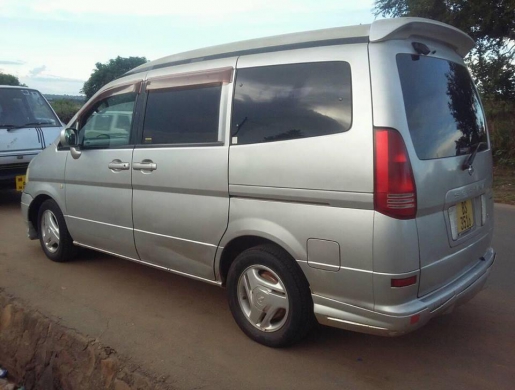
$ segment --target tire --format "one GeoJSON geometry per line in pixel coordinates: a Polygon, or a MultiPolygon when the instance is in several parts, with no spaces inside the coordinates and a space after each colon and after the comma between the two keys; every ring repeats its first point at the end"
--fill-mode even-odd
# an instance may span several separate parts
{"type": "Polygon", "coordinates": [[[241,253],[233,262],[228,273],[227,283],[229,307],[236,322],[243,332],[251,339],[261,344],[271,347],[285,347],[301,340],[308,332],[314,323],[313,304],[308,283],[303,273],[291,257],[277,246],[267,244],[251,248],[241,253]]]}
{"type": "Polygon", "coordinates": [[[42,203],[38,213],[38,235],[41,246],[46,256],[51,260],[57,262],[66,262],[71,260],[77,255],[77,247],[73,244],[73,240],[68,231],[64,217],[57,203],[53,199],[48,199],[42,203]]]}

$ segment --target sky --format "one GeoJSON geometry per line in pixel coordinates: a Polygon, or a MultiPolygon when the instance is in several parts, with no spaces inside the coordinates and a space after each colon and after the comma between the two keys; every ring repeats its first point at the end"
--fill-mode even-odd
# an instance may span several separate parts
{"type": "Polygon", "coordinates": [[[12,74],[18,77],[21,82],[46,94],[62,94],[77,95],[98,62],[104,63],[115,57],[141,56],[153,60],[169,55],[199,48],[249,39],[296,32],[351,25],[372,23],[373,19],[373,0],[239,0],[200,0],[178,1],[148,0],[142,1],[116,0],[0,0],[0,72],[12,74]]]}

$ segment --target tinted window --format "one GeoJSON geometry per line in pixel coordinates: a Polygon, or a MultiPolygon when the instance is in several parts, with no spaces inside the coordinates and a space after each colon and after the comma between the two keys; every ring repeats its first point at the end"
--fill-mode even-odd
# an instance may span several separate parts
{"type": "Polygon", "coordinates": [[[260,67],[238,70],[235,87],[231,134],[237,137],[237,144],[243,144],[277,141],[334,134],[348,130],[351,125],[351,77],[349,64],[345,62],[324,62],[260,67]]]}
{"type": "Polygon", "coordinates": [[[136,97],[136,93],[129,93],[112,96],[98,102],[81,120],[82,126],[80,132],[81,141],[84,147],[88,148],[105,148],[128,145],[130,141],[130,136],[133,112],[136,97]]]}
{"type": "Polygon", "coordinates": [[[404,54],[397,54],[397,62],[404,99],[405,109],[410,133],[417,155],[422,160],[462,155],[470,153],[473,147],[480,142],[486,143],[478,150],[485,150],[487,141],[485,119],[478,95],[472,80],[467,70],[464,66],[441,59],[404,54]]]}
{"type": "Polygon", "coordinates": [[[144,124],[143,143],[150,144],[205,143],[218,141],[219,114],[221,91],[221,86],[210,86],[194,88],[150,91],[148,97],[144,124]]]}

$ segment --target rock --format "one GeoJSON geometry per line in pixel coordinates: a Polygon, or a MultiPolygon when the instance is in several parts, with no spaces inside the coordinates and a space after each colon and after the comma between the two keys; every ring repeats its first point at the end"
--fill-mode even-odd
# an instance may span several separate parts
{"type": "Polygon", "coordinates": [[[95,352],[96,347],[93,345],[89,345],[86,351],[87,358],[84,364],[85,364],[85,371],[87,376],[91,376],[95,368],[96,364],[96,350],[95,352]]]}
{"type": "Polygon", "coordinates": [[[9,327],[13,316],[13,308],[12,304],[8,304],[10,305],[5,306],[4,311],[3,309],[0,318],[0,333],[2,332],[9,327]]]}
{"type": "Polygon", "coordinates": [[[116,379],[114,383],[114,390],[131,390],[131,388],[126,382],[116,379]]]}
{"type": "Polygon", "coordinates": [[[119,364],[118,359],[114,357],[110,357],[105,359],[100,362],[101,371],[102,379],[103,377],[105,387],[108,388],[110,385],[113,379],[116,375],[118,370],[119,364]]]}
{"type": "Polygon", "coordinates": [[[133,376],[133,388],[135,388],[135,390],[147,390],[152,388],[152,387],[149,380],[144,376],[138,373],[134,373],[133,376]]]}
{"type": "Polygon", "coordinates": [[[31,337],[31,333],[29,329],[28,329],[23,332],[23,334],[15,356],[17,367],[18,372],[23,371],[25,366],[33,359],[36,348],[35,341],[33,344],[33,337],[31,337]]]}

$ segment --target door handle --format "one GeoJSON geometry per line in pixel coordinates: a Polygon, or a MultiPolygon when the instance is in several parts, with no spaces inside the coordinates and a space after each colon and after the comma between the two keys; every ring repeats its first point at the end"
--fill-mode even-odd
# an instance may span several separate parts
{"type": "Polygon", "coordinates": [[[136,170],[149,171],[153,171],[157,169],[157,164],[152,162],[152,160],[148,160],[146,159],[140,162],[134,162],[133,165],[133,169],[136,170]]]}
{"type": "Polygon", "coordinates": [[[115,160],[114,160],[108,164],[108,168],[114,171],[128,170],[130,167],[130,163],[126,162],[123,162],[117,159],[115,160]]]}

